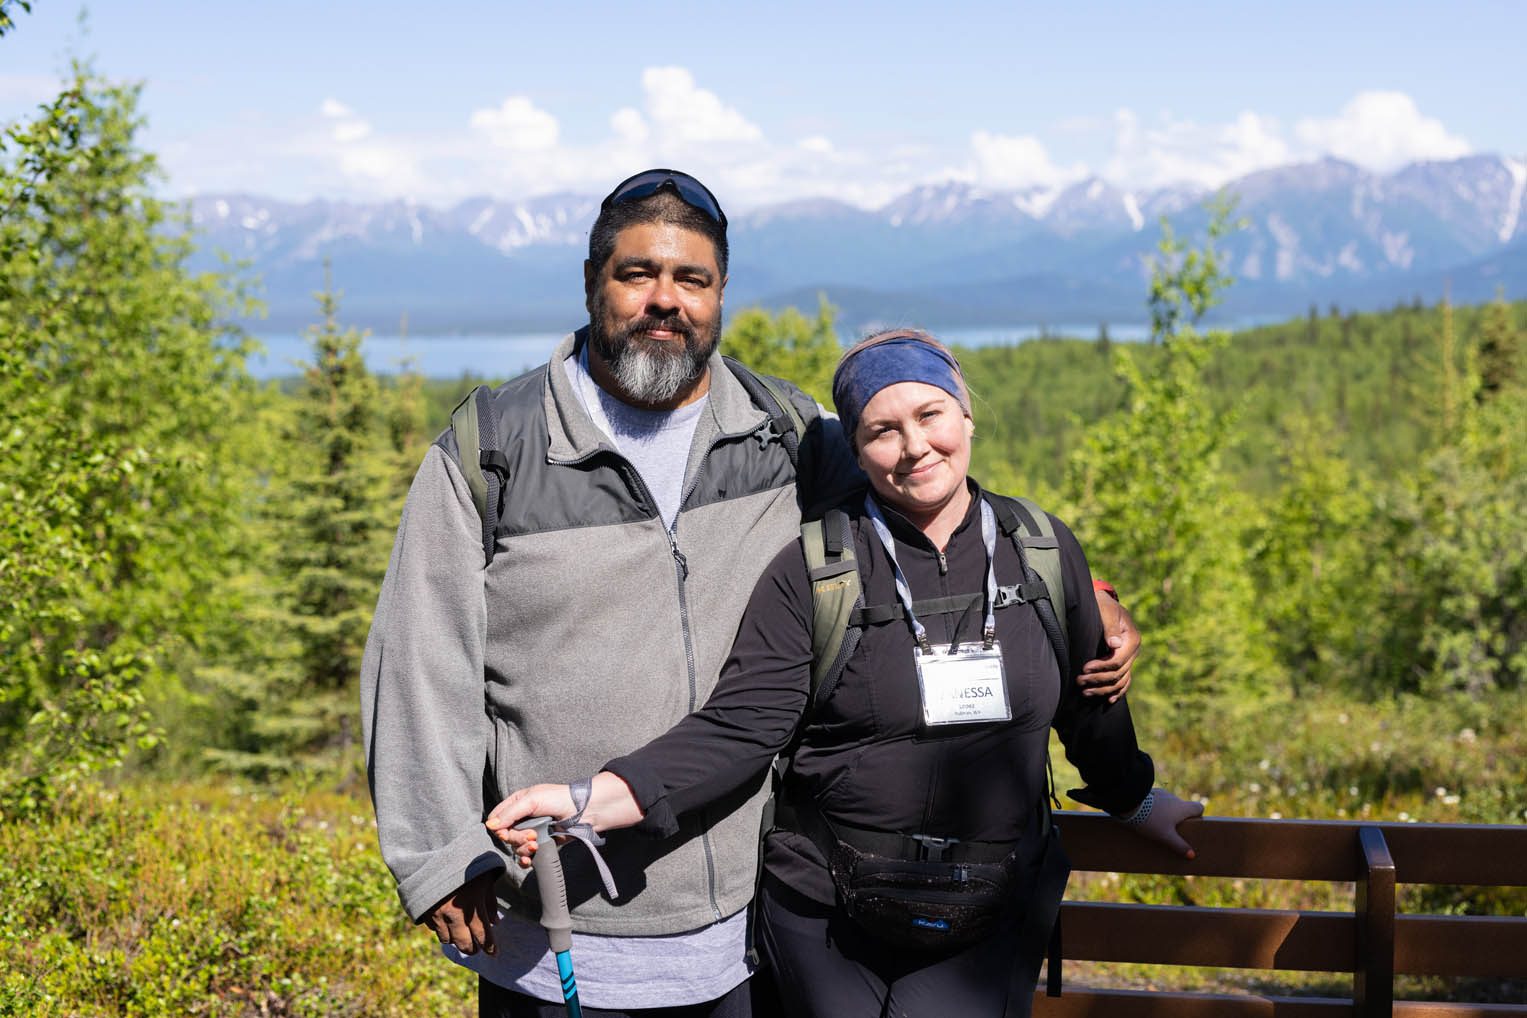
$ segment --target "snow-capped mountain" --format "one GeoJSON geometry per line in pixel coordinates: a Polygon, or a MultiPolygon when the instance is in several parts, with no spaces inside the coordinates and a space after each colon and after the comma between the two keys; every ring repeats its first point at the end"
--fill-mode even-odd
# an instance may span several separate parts
{"type": "MultiPolygon", "coordinates": [[[[957,181],[915,187],[879,209],[865,210],[824,198],[743,211],[732,219],[729,306],[812,304],[820,291],[841,307],[848,323],[894,318],[938,326],[1142,319],[1143,284],[1163,216],[1184,236],[1195,237],[1206,219],[1203,189],[1184,187],[1126,192],[1096,177],[1063,186],[997,191],[957,181]]],[[[548,329],[569,326],[582,316],[581,265],[598,197],[562,194],[513,201],[481,197],[443,209],[402,201],[371,204],[319,200],[296,205],[249,195],[206,195],[191,201],[192,221],[207,262],[217,250],[247,261],[264,283],[270,329],[308,322],[325,259],[332,264],[346,320],[391,330],[405,313],[415,329],[446,331],[548,329]]],[[[1226,304],[1231,314],[1298,314],[1314,302],[1373,308],[1420,295],[1431,301],[1449,284],[1457,301],[1485,300],[1501,285],[1511,297],[1527,297],[1527,158],[1473,156],[1451,161],[1418,163],[1381,175],[1335,159],[1256,172],[1228,185],[1246,226],[1224,244],[1237,281],[1226,304]]]]}

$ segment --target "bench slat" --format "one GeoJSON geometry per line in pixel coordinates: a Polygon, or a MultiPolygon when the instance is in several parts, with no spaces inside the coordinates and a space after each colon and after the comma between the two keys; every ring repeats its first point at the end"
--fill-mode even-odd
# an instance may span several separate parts
{"type": "MultiPolygon", "coordinates": [[[[1045,997],[1042,991],[1035,994],[1033,1018],[1329,1018],[1354,1014],[1351,1000],[1313,997],[1275,997],[1067,988],[1060,999],[1045,997]]],[[[1527,1015],[1527,1005],[1502,1005],[1413,1001],[1395,1001],[1393,1014],[1404,1018],[1520,1018],[1527,1015]]]]}
{"type": "Polygon", "coordinates": [[[1063,811],[1055,815],[1075,870],[1084,871],[1339,881],[1355,881],[1360,875],[1355,849],[1359,827],[1381,828],[1396,865],[1396,880],[1401,883],[1436,883],[1487,886],[1527,886],[1527,825],[1476,825],[1381,823],[1209,817],[1185,822],[1181,831],[1197,852],[1197,860],[1184,860],[1165,848],[1132,836],[1105,814],[1063,811]]]}

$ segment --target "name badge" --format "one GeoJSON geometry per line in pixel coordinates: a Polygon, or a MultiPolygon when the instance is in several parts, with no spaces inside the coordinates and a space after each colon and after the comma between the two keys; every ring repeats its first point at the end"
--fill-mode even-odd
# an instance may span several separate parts
{"type": "Polygon", "coordinates": [[[952,655],[947,644],[932,646],[931,653],[914,652],[921,693],[925,725],[934,726],[1011,720],[1000,643],[987,650],[979,643],[963,644],[952,655]]]}

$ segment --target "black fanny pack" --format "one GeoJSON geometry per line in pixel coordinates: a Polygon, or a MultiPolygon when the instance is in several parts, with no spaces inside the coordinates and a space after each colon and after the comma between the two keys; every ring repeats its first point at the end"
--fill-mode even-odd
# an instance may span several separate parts
{"type": "Polygon", "coordinates": [[[776,817],[777,826],[806,835],[826,857],[842,911],[867,935],[893,948],[933,951],[966,947],[988,936],[1012,913],[1017,865],[1015,845],[999,845],[832,828],[812,807],[780,810],[776,817]]]}
{"type": "Polygon", "coordinates": [[[1014,865],[1012,857],[996,863],[910,861],[869,854],[839,839],[830,856],[830,871],[844,911],[865,933],[893,947],[931,950],[964,948],[990,935],[1010,912],[1013,897],[1014,865]]]}

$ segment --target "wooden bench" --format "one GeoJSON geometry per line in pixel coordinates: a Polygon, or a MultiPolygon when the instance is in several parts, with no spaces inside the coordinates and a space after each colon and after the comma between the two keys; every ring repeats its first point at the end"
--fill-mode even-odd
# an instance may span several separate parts
{"type": "Polygon", "coordinates": [[[1330,1018],[1337,1015],[1467,1018],[1503,1015],[1527,1016],[1527,1004],[1472,1004],[1393,1000],[1394,975],[1527,978],[1527,916],[1397,915],[1396,884],[1527,886],[1527,826],[1209,818],[1187,822],[1182,829],[1198,855],[1192,862],[1142,840],[1101,814],[1064,812],[1056,815],[1075,872],[1083,871],[1347,882],[1357,884],[1353,911],[1341,913],[1066,901],[1061,911],[1062,957],[1072,960],[1354,974],[1352,998],[1294,997],[1115,990],[1067,986],[1060,998],[1046,998],[1042,984],[1035,1000],[1035,1018],[1330,1018]]]}

